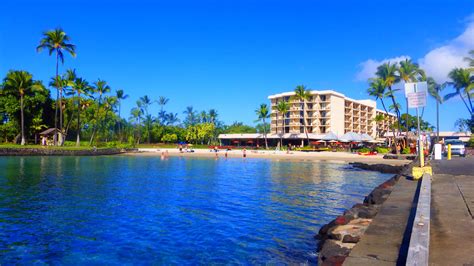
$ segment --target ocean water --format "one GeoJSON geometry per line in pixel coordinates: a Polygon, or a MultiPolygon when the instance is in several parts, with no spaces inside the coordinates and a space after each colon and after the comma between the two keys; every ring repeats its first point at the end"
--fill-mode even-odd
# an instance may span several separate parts
{"type": "Polygon", "coordinates": [[[322,162],[293,162],[264,159],[244,159],[170,158],[162,161],[159,157],[123,156],[106,156],[102,157],[0,157],[0,264],[38,264],[110,265],[137,264],[141,265],[252,264],[317,264],[316,241],[313,237],[321,226],[340,214],[345,209],[358,202],[377,185],[390,177],[390,175],[352,169],[345,164],[322,162]]]}

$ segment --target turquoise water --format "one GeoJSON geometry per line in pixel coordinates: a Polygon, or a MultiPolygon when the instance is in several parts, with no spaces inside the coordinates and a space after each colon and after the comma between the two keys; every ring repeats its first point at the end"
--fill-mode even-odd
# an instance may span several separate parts
{"type": "Polygon", "coordinates": [[[352,169],[345,164],[275,161],[264,159],[235,159],[171,158],[163,161],[156,157],[113,156],[107,157],[0,157],[0,264],[156,264],[270,264],[317,263],[316,242],[313,237],[320,227],[363,198],[374,187],[390,176],[382,174],[352,169]]]}

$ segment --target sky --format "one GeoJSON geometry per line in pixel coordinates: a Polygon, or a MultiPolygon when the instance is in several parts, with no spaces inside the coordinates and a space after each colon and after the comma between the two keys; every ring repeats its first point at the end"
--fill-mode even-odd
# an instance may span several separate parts
{"type": "MultiPolygon", "coordinates": [[[[197,110],[217,109],[220,119],[228,124],[238,121],[254,125],[255,110],[262,103],[268,103],[268,95],[294,90],[297,85],[302,84],[313,90],[332,89],[354,99],[367,99],[367,79],[372,76],[377,65],[384,62],[407,58],[414,60],[439,82],[445,81],[447,72],[453,67],[463,67],[466,63],[462,59],[470,49],[474,49],[474,4],[473,0],[443,1],[327,1],[230,0],[218,1],[120,1],[78,1],[3,1],[0,22],[0,76],[4,76],[9,69],[30,71],[38,80],[48,81],[55,73],[55,59],[46,52],[37,53],[35,49],[44,31],[62,27],[77,47],[77,58],[66,56],[60,71],[75,67],[77,74],[92,82],[99,78],[107,81],[113,90],[122,89],[130,96],[122,103],[122,117],[128,118],[130,110],[141,96],[147,95],[153,99],[163,96],[171,99],[165,109],[184,118],[183,112],[187,105],[197,110]]],[[[455,119],[468,117],[468,111],[459,99],[455,98],[441,105],[440,130],[453,131],[455,119]]],[[[435,103],[430,98],[423,117],[435,126],[435,103]]],[[[150,111],[156,116],[159,108],[156,103],[150,111]]],[[[403,93],[397,95],[404,107],[403,93]]]]}

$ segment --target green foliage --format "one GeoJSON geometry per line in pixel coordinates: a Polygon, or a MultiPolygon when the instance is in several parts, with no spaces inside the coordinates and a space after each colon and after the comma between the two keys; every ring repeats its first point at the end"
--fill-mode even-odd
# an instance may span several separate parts
{"type": "Polygon", "coordinates": [[[403,154],[410,154],[410,148],[409,147],[405,147],[401,152],[403,154]]]}
{"type": "Polygon", "coordinates": [[[173,143],[177,142],[178,138],[176,134],[164,134],[162,138],[161,139],[162,142],[167,143],[173,143]]]}
{"type": "Polygon", "coordinates": [[[386,154],[390,152],[391,150],[390,148],[386,147],[375,147],[374,151],[375,150],[378,154],[386,154]]]}
{"type": "Polygon", "coordinates": [[[244,123],[238,122],[234,122],[234,123],[230,125],[225,127],[222,133],[227,134],[247,133],[257,133],[257,129],[254,127],[247,125],[242,124],[244,123]]]}
{"type": "Polygon", "coordinates": [[[358,152],[364,153],[371,152],[371,149],[366,147],[362,147],[356,150],[358,152]]]}

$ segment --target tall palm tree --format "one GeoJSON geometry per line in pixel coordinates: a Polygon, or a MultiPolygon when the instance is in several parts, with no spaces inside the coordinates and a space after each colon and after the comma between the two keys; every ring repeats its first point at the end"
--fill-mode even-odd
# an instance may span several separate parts
{"type": "MultiPolygon", "coordinates": [[[[281,114],[283,119],[283,130],[281,134],[280,135],[280,148],[281,148],[283,144],[282,141],[283,136],[285,132],[285,117],[286,115],[289,111],[290,107],[287,101],[279,101],[276,107],[277,115],[278,117],[278,114],[281,114]]],[[[278,119],[276,119],[277,123],[277,129],[278,127],[278,119]]]]}
{"type": "Polygon", "coordinates": [[[100,110],[102,106],[102,100],[105,94],[111,91],[111,89],[109,85],[107,85],[107,82],[103,80],[99,79],[98,80],[94,82],[92,88],[91,86],[91,91],[98,94],[98,97],[96,98],[97,102],[97,108],[96,113],[97,117],[96,118],[96,122],[94,126],[89,145],[92,145],[92,143],[94,139],[97,132],[98,127],[101,123],[100,110]]]}
{"type": "Polygon", "coordinates": [[[255,110],[255,112],[258,118],[258,121],[262,121],[263,125],[264,136],[265,140],[265,148],[268,149],[268,145],[266,127],[266,119],[270,118],[268,106],[265,104],[261,104],[259,108],[255,110]]]}
{"type": "MultiPolygon", "coordinates": [[[[426,76],[424,71],[420,68],[418,64],[412,62],[411,59],[405,59],[399,63],[398,74],[396,78],[396,82],[404,82],[404,83],[420,81],[426,80],[426,76]]],[[[406,119],[406,135],[405,140],[406,138],[406,144],[408,141],[408,137],[409,119],[406,119]]],[[[408,98],[406,98],[406,117],[408,118],[409,111],[408,104],[408,98]]]]}
{"type": "Polygon", "coordinates": [[[166,114],[164,110],[164,106],[169,102],[169,99],[163,96],[159,96],[159,98],[157,102],[160,107],[160,111],[158,115],[159,121],[160,119],[161,124],[164,124],[166,118],[166,114]]]}
{"type": "Polygon", "coordinates": [[[151,122],[152,120],[150,115],[149,117],[148,107],[153,103],[151,99],[146,95],[142,97],[140,97],[140,99],[145,115],[146,121],[145,119],[146,124],[147,136],[147,142],[150,143],[150,138],[151,122]]]}
{"type": "Polygon", "coordinates": [[[80,139],[81,129],[80,116],[82,107],[81,104],[81,95],[86,95],[90,92],[91,88],[89,84],[85,79],[77,77],[74,76],[76,75],[71,75],[69,81],[68,79],[68,84],[71,88],[70,93],[72,95],[76,94],[77,96],[77,127],[76,142],[76,146],[79,147],[80,145],[80,139]]]}
{"type": "Polygon", "coordinates": [[[200,116],[200,119],[201,123],[207,123],[208,121],[208,115],[206,111],[205,110],[201,111],[201,112],[199,116],[200,116]]]}
{"type": "MultiPolygon", "coordinates": [[[[386,91],[385,93],[386,88],[386,84],[384,80],[380,78],[371,78],[373,79],[369,79],[369,87],[367,91],[369,95],[375,97],[376,101],[380,99],[383,108],[387,116],[389,118],[389,114],[384,101],[384,97],[386,97],[386,91]]],[[[395,146],[395,131],[391,124],[389,126],[392,130],[394,140],[393,143],[395,146]]]]}
{"type": "Polygon", "coordinates": [[[455,92],[445,95],[444,99],[446,100],[458,95],[459,95],[467,109],[471,117],[470,122],[470,126],[472,131],[474,131],[474,107],[473,103],[474,97],[473,92],[474,94],[474,77],[469,69],[455,68],[448,75],[451,81],[450,80],[447,84],[451,85],[455,90],[455,92]]]}
{"type": "MultiPolygon", "coordinates": [[[[37,52],[41,52],[43,49],[47,49],[50,56],[54,53],[56,54],[56,74],[57,86],[56,84],[57,92],[55,118],[55,128],[57,128],[58,109],[60,113],[61,111],[60,117],[62,118],[62,113],[60,106],[60,104],[62,101],[62,87],[59,82],[59,60],[64,65],[64,53],[69,53],[72,57],[76,57],[76,46],[70,43],[70,37],[64,32],[62,28],[55,28],[57,29],[47,31],[43,33],[43,37],[40,41],[40,44],[36,47],[37,52]]],[[[62,131],[62,120],[60,118],[60,128],[62,131]]],[[[57,143],[57,133],[55,136],[55,146],[57,143]]]]}
{"type": "Polygon", "coordinates": [[[120,141],[122,141],[122,133],[121,126],[122,122],[121,113],[121,101],[127,99],[128,97],[128,95],[124,93],[125,92],[121,89],[117,90],[116,91],[116,96],[118,107],[119,122],[118,125],[119,126],[118,128],[120,141]]]}
{"type": "Polygon", "coordinates": [[[138,134],[136,144],[138,145],[140,142],[141,135],[140,131],[141,123],[141,119],[143,114],[143,110],[141,106],[141,102],[139,101],[137,101],[137,107],[132,108],[131,113],[132,116],[130,117],[136,122],[138,134]]]}
{"type": "Polygon", "coordinates": [[[306,105],[306,101],[309,100],[309,99],[311,95],[309,91],[309,90],[306,89],[306,86],[302,85],[298,85],[295,89],[295,94],[293,97],[293,98],[298,100],[303,103],[302,109],[303,115],[304,124],[303,122],[304,129],[304,133],[305,132],[308,145],[309,145],[309,137],[307,127],[308,127],[307,123],[306,114],[306,109],[305,111],[306,105]]]}
{"type": "Polygon", "coordinates": [[[218,114],[217,110],[213,109],[210,109],[208,112],[208,114],[209,122],[215,124],[217,120],[218,114]]]}
{"type": "Polygon", "coordinates": [[[196,115],[195,111],[194,111],[192,106],[187,106],[185,111],[182,113],[186,115],[186,118],[184,122],[185,126],[194,125],[196,120],[196,115]]]}
{"type": "Polygon", "coordinates": [[[174,113],[170,112],[172,113],[167,113],[166,116],[165,121],[166,119],[166,124],[169,125],[173,125],[179,122],[178,114],[176,113],[174,113]]]}
{"type": "Polygon", "coordinates": [[[26,144],[25,132],[24,104],[24,96],[36,90],[42,90],[43,86],[39,82],[35,82],[31,74],[25,71],[9,71],[5,79],[4,80],[3,89],[5,93],[14,95],[19,96],[20,100],[20,113],[21,135],[21,146],[26,144]]]}
{"type": "Polygon", "coordinates": [[[443,104],[443,98],[440,93],[445,87],[445,84],[438,84],[433,78],[429,77],[427,78],[428,90],[429,95],[433,97],[435,99],[436,103],[436,126],[437,132],[436,139],[436,143],[438,143],[439,139],[439,104],[443,104]]]}
{"type": "Polygon", "coordinates": [[[386,92],[386,96],[390,97],[392,101],[392,105],[397,116],[398,123],[398,129],[399,133],[401,131],[400,126],[401,117],[400,113],[399,106],[396,101],[395,96],[394,94],[396,90],[392,89],[392,86],[396,83],[397,79],[397,73],[398,69],[396,64],[391,64],[390,61],[379,66],[378,67],[376,72],[376,76],[382,80],[383,80],[384,86],[389,90],[386,92]]]}
{"type": "MultiPolygon", "coordinates": [[[[384,121],[385,119],[385,118],[382,114],[378,114],[374,117],[373,121],[377,124],[384,121]]],[[[377,126],[376,125],[377,133],[377,137],[382,137],[384,132],[382,131],[378,131],[381,129],[377,126]]]]}

